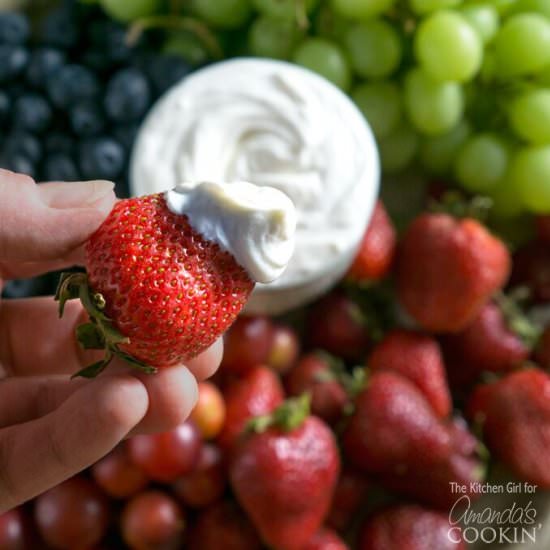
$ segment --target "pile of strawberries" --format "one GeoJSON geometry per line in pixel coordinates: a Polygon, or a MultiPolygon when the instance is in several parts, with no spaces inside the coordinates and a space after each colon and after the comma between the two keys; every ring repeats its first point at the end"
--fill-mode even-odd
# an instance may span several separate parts
{"type": "MultiPolygon", "coordinates": [[[[139,436],[124,443],[87,472],[42,495],[32,504],[36,535],[53,548],[120,548],[122,543],[135,550],[185,548],[196,550],[347,550],[460,550],[467,542],[449,536],[449,511],[458,500],[451,483],[463,485],[470,500],[478,498],[476,482],[483,482],[489,466],[498,461],[515,477],[550,490],[550,329],[536,324],[525,314],[550,300],[550,218],[538,218],[537,237],[512,254],[504,242],[473,217],[458,217],[445,213],[422,213],[399,238],[383,205],[379,203],[354,265],[341,285],[305,311],[284,319],[240,316],[226,335],[224,363],[212,381],[201,382],[199,402],[190,419],[171,433],[139,436]],[[113,526],[111,510],[119,519],[113,526]]],[[[4,523],[27,525],[27,508],[0,515],[0,534],[4,523]]]]}

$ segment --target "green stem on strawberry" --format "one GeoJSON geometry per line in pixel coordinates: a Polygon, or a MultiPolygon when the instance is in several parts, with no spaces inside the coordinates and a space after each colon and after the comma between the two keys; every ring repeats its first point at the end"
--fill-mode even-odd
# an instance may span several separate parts
{"type": "Polygon", "coordinates": [[[493,205],[492,199],[488,197],[477,195],[470,198],[465,197],[460,191],[448,191],[438,200],[432,200],[429,205],[429,210],[436,213],[445,213],[457,218],[472,218],[482,222],[486,221],[493,205]]]}
{"type": "Polygon", "coordinates": [[[212,31],[208,27],[198,20],[191,17],[182,16],[177,18],[173,15],[157,15],[141,19],[133,23],[130,27],[127,36],[127,42],[130,44],[135,44],[143,33],[148,30],[157,29],[188,31],[197,37],[203,44],[211,56],[215,59],[222,59],[224,54],[218,40],[212,31]]]}
{"type": "Polygon", "coordinates": [[[116,356],[133,367],[149,374],[155,373],[157,369],[138,360],[120,349],[120,344],[130,344],[130,339],[119,332],[103,311],[106,305],[104,297],[97,293],[92,293],[88,283],[88,279],[86,273],[62,273],[54,299],[59,302],[59,317],[63,316],[66,301],[79,299],[89,316],[90,321],[81,325],[76,328],[77,339],[84,350],[105,350],[105,355],[103,359],[77,372],[73,377],[93,378],[100,374],[111,362],[116,356]]]}
{"type": "Polygon", "coordinates": [[[258,416],[250,420],[247,424],[245,431],[256,433],[264,433],[268,428],[274,427],[286,431],[291,431],[301,426],[305,420],[310,414],[311,397],[309,393],[305,393],[298,397],[288,399],[276,408],[271,414],[258,416]]]}

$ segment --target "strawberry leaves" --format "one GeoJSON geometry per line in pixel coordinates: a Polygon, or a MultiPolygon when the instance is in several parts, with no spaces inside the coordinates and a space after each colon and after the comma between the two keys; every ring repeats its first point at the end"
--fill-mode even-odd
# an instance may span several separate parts
{"type": "Polygon", "coordinates": [[[86,273],[62,273],[54,299],[59,302],[59,317],[63,316],[65,305],[68,300],[79,299],[89,316],[90,321],[77,327],[76,332],[77,339],[84,350],[105,350],[105,355],[103,359],[77,372],[73,377],[93,378],[100,374],[111,362],[116,356],[131,366],[149,374],[155,373],[157,369],[131,356],[120,348],[120,344],[130,344],[130,339],[119,332],[114,326],[112,320],[107,317],[104,312],[106,304],[104,297],[97,293],[93,294],[89,287],[86,273]]]}

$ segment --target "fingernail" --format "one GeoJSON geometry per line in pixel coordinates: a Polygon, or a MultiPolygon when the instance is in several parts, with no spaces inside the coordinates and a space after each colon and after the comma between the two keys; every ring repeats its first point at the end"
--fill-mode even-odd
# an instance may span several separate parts
{"type": "Polygon", "coordinates": [[[43,201],[51,208],[61,209],[76,208],[96,208],[107,213],[111,210],[115,200],[114,190],[114,183],[109,181],[99,180],[94,181],[74,182],[62,182],[48,183],[37,186],[43,201]]]}

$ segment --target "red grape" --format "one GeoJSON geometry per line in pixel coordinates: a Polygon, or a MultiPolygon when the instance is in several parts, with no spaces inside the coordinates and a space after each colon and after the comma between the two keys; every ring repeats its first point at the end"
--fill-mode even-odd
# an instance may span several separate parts
{"type": "Polygon", "coordinates": [[[91,472],[97,484],[110,496],[116,498],[127,498],[135,494],[147,486],[149,479],[143,470],[130,459],[127,447],[120,445],[93,466],[91,472]]]}
{"type": "Polygon", "coordinates": [[[82,477],[73,477],[38,497],[35,504],[35,519],[40,533],[45,541],[54,548],[62,550],[78,550],[92,547],[102,539],[108,526],[109,516],[109,509],[107,499],[91,481],[82,477]]]}
{"type": "Polygon", "coordinates": [[[222,368],[230,372],[237,374],[242,374],[255,367],[265,363],[267,359],[271,347],[273,335],[273,326],[271,321],[267,317],[261,316],[252,317],[240,316],[237,320],[226,334],[224,342],[224,356],[222,362],[222,368]]]}
{"type": "Polygon", "coordinates": [[[173,488],[176,493],[186,505],[192,508],[203,508],[212,504],[220,499],[224,493],[226,485],[226,473],[224,467],[222,454],[219,448],[212,444],[205,444],[202,449],[199,461],[194,471],[187,475],[176,481],[173,488]]]}
{"type": "Polygon", "coordinates": [[[130,456],[134,463],[141,467],[150,478],[157,481],[169,483],[174,481],[179,477],[192,471],[199,459],[202,443],[200,431],[193,422],[188,421],[173,430],[165,433],[149,435],[138,435],[128,441],[130,456]]]}
{"type": "Polygon", "coordinates": [[[191,420],[194,421],[205,439],[213,439],[219,434],[224,424],[226,414],[225,401],[220,391],[215,385],[210,382],[201,382],[199,385],[199,396],[198,401],[190,416],[191,420]]]}
{"type": "Polygon", "coordinates": [[[29,531],[29,525],[22,509],[16,508],[0,515],[0,550],[27,550],[33,547],[32,535],[29,531]]]}
{"type": "Polygon", "coordinates": [[[278,324],[274,327],[272,344],[267,361],[269,366],[281,374],[287,373],[294,365],[299,357],[300,347],[298,336],[294,330],[287,326],[278,324]]]}
{"type": "Polygon", "coordinates": [[[126,505],[122,512],[121,523],[122,536],[126,544],[133,550],[174,550],[181,548],[185,527],[185,519],[183,510],[173,498],[166,493],[156,490],[150,490],[133,497],[126,505]]]}

